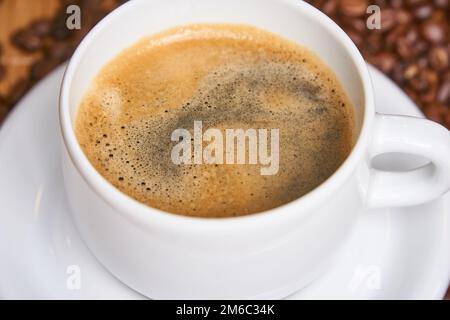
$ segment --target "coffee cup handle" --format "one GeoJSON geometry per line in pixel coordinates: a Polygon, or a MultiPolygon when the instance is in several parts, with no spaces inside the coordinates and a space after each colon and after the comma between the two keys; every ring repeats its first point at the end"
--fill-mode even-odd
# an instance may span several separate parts
{"type": "Polygon", "coordinates": [[[430,201],[440,196],[450,189],[450,132],[444,127],[430,120],[415,117],[377,114],[375,119],[373,136],[369,150],[369,161],[379,154],[397,152],[421,156],[431,161],[427,165],[408,171],[384,171],[376,169],[370,166],[370,175],[367,196],[367,207],[411,206],[430,201]]]}

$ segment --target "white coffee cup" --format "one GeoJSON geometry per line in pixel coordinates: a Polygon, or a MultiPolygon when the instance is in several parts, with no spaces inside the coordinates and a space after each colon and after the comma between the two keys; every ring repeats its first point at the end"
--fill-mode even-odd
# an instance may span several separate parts
{"type": "Polygon", "coordinates": [[[281,298],[307,285],[332,264],[332,259],[357,219],[360,212],[367,207],[416,205],[438,197],[450,189],[450,135],[447,129],[430,121],[412,117],[375,114],[373,89],[365,62],[352,42],[334,22],[310,5],[296,0],[134,0],[124,5],[103,19],[84,39],[71,59],[64,77],[60,100],[60,118],[65,147],[63,158],[65,185],[75,221],[83,238],[96,257],[111,273],[130,287],[151,298],[281,298]],[[79,103],[94,77],[105,63],[141,38],[168,28],[189,23],[237,23],[253,25],[280,35],[309,48],[317,54],[333,69],[355,107],[357,140],[349,157],[329,179],[308,194],[290,203],[263,213],[231,218],[197,218],[170,214],[144,205],[117,190],[95,170],[83,153],[74,134],[73,124],[79,103]],[[430,164],[408,172],[382,172],[371,167],[371,161],[377,154],[399,152],[422,156],[430,160],[430,164]]]}

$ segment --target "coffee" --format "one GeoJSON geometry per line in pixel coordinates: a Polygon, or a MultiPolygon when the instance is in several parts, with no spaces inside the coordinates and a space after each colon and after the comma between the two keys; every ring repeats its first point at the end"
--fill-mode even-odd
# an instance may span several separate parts
{"type": "MultiPolygon", "coordinates": [[[[178,27],[142,40],[125,50],[102,69],[81,102],[75,123],[76,136],[86,156],[102,176],[124,193],[149,206],[177,214],[204,217],[224,217],[246,215],[274,208],[296,199],[314,189],[332,175],[347,157],[353,145],[353,108],[333,72],[312,52],[266,31],[243,25],[202,24],[178,27]],[[172,132],[182,127],[192,133],[194,124],[201,121],[204,130],[212,128],[224,131],[238,127],[243,130],[274,129],[279,131],[278,166],[275,174],[267,175],[261,174],[261,165],[247,162],[242,164],[217,163],[213,164],[195,162],[176,164],[171,158],[171,152],[178,141],[171,141],[172,132]]],[[[271,147],[274,140],[265,142],[271,147]]]]}

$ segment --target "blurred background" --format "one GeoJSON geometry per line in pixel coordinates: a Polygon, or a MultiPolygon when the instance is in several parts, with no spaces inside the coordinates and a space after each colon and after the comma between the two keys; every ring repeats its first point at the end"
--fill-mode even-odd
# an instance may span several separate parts
{"type": "Polygon", "coordinates": [[[69,58],[78,44],[90,29],[109,12],[126,1],[116,0],[0,0],[0,124],[21,97],[41,79],[59,65],[69,58]],[[69,16],[66,9],[71,5],[77,5],[81,10],[81,29],[68,30],[66,23],[69,16]]]}
{"type": "MultiPolygon", "coordinates": [[[[362,53],[367,62],[372,64],[392,79],[419,107],[427,117],[450,128],[450,0],[310,0],[307,1],[329,16],[344,29],[362,53]],[[370,5],[376,5],[380,10],[380,29],[368,29],[367,20],[375,11],[366,12],[370,5]]],[[[43,77],[69,58],[78,44],[86,34],[99,20],[127,0],[0,0],[0,125],[19,99],[43,77]],[[69,5],[78,5],[81,9],[81,29],[69,30],[66,25],[68,15],[66,11],[69,5]]],[[[450,299],[450,291],[445,298],[450,299]]]]}

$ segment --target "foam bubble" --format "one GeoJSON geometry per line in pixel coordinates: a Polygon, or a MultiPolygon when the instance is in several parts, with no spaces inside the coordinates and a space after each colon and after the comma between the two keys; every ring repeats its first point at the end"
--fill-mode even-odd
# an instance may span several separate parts
{"type": "Polygon", "coordinates": [[[122,105],[123,103],[122,96],[119,89],[114,87],[112,88],[105,88],[100,90],[98,94],[99,96],[98,98],[101,108],[111,117],[117,118],[122,110],[122,105]]]}

